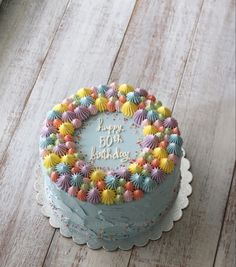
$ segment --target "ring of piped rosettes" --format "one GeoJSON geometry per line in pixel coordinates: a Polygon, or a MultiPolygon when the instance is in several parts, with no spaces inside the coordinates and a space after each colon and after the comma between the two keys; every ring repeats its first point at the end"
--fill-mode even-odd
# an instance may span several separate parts
{"type": "Polygon", "coordinates": [[[123,203],[141,199],[145,192],[150,192],[156,189],[158,185],[165,179],[165,176],[173,172],[175,166],[179,161],[182,155],[182,151],[181,147],[183,142],[178,127],[177,121],[171,117],[171,111],[162,105],[162,103],[144,89],[136,88],[126,84],[117,85],[113,83],[109,85],[101,85],[97,87],[79,89],[76,94],[65,99],[62,103],[55,106],[48,114],[41,132],[40,141],[40,154],[43,160],[43,164],[52,180],[60,189],[65,191],[71,196],[76,197],[81,201],[87,201],[93,204],[97,204],[102,203],[107,205],[123,203]],[[121,167],[114,171],[107,171],[95,167],[83,160],[83,156],[76,149],[79,138],[78,133],[83,121],[87,120],[91,116],[95,115],[99,112],[122,112],[125,117],[133,118],[135,124],[143,128],[144,139],[139,142],[142,149],[140,155],[126,167],[121,167]]]}

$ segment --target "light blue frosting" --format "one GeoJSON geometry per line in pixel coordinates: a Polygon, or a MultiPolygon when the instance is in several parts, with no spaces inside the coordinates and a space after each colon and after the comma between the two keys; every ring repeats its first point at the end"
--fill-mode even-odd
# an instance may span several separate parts
{"type": "Polygon", "coordinates": [[[180,170],[178,164],[172,174],[168,175],[163,183],[157,186],[157,187],[153,192],[145,193],[143,198],[137,201],[133,201],[118,205],[108,205],[98,204],[94,205],[88,202],[79,201],[77,198],[69,196],[65,191],[61,190],[53,183],[45,172],[45,177],[46,195],[56,208],[60,210],[63,214],[62,221],[67,224],[70,232],[76,240],[79,240],[81,235],[86,235],[90,238],[108,240],[115,240],[129,238],[143,234],[153,226],[163,215],[172,204],[176,197],[179,189],[180,179],[180,170]]]}
{"type": "Polygon", "coordinates": [[[109,175],[105,177],[105,181],[107,185],[108,188],[112,189],[116,189],[118,187],[119,183],[119,182],[118,178],[112,175],[109,175]]]}
{"type": "Polygon", "coordinates": [[[106,91],[110,88],[106,85],[99,85],[97,89],[98,93],[102,95],[105,95],[106,91]]]}
{"type": "Polygon", "coordinates": [[[138,188],[142,188],[143,183],[144,179],[144,176],[140,175],[142,174],[135,173],[137,174],[133,174],[130,179],[134,185],[138,188]]]}
{"type": "Polygon", "coordinates": [[[68,174],[70,173],[70,169],[69,165],[68,165],[64,163],[61,163],[57,164],[55,168],[57,172],[61,175],[64,174],[68,174]]]}
{"type": "Polygon", "coordinates": [[[48,147],[48,145],[54,145],[54,139],[50,137],[46,137],[48,138],[40,138],[39,144],[40,148],[44,149],[48,147]]]}
{"type": "Polygon", "coordinates": [[[172,143],[174,143],[180,146],[181,147],[183,143],[183,141],[182,137],[176,134],[171,134],[169,138],[169,142],[172,143]]]}
{"type": "Polygon", "coordinates": [[[170,143],[167,147],[167,150],[169,154],[174,154],[178,156],[179,157],[183,156],[182,155],[182,150],[180,146],[174,143],[170,143]]]}
{"type": "Polygon", "coordinates": [[[152,122],[156,121],[156,119],[157,121],[159,117],[158,113],[154,110],[149,110],[151,111],[148,111],[147,115],[147,119],[152,122]]]}
{"type": "Polygon", "coordinates": [[[157,185],[156,181],[152,180],[150,177],[145,177],[145,178],[142,185],[142,189],[146,192],[152,192],[157,186],[157,185]]]}
{"type": "Polygon", "coordinates": [[[139,94],[136,92],[129,92],[126,97],[127,97],[127,100],[135,104],[139,104],[141,102],[141,98],[139,94]]]}
{"type": "Polygon", "coordinates": [[[80,99],[80,104],[86,107],[88,107],[94,103],[95,102],[93,98],[91,96],[87,96],[80,99]]]}
{"type": "MultiPolygon", "coordinates": [[[[77,148],[78,151],[82,151],[82,153],[85,157],[85,161],[88,162],[91,160],[91,153],[92,147],[96,147],[96,152],[101,152],[105,150],[109,151],[112,154],[116,152],[116,147],[120,151],[130,153],[130,159],[136,158],[141,148],[137,143],[137,140],[143,138],[142,129],[135,127],[132,119],[126,120],[122,113],[100,113],[99,116],[92,116],[87,120],[83,122],[83,129],[79,128],[75,134],[80,136],[77,148]],[[108,134],[108,131],[98,131],[99,119],[103,119],[104,123],[104,126],[108,126],[121,125],[123,126],[124,131],[118,134],[113,134],[115,133],[108,134]],[[109,147],[101,147],[100,142],[101,138],[105,138],[109,135],[115,137],[113,144],[109,147]],[[118,142],[120,137],[121,142],[117,143],[115,141],[118,140],[118,142]],[[126,133],[130,132],[130,134],[126,133]]],[[[117,159],[105,159],[107,160],[96,159],[91,162],[97,167],[103,167],[107,168],[108,165],[113,170],[117,169],[121,165],[129,165],[129,159],[125,162],[121,162],[121,158],[117,159]]]]}
{"type": "Polygon", "coordinates": [[[58,111],[54,110],[50,110],[47,114],[47,119],[52,120],[56,119],[60,119],[62,115],[62,113],[58,111]]]}
{"type": "Polygon", "coordinates": [[[71,185],[78,187],[80,187],[82,185],[83,181],[83,176],[81,174],[77,173],[72,175],[71,176],[71,180],[70,178],[71,185]]]}

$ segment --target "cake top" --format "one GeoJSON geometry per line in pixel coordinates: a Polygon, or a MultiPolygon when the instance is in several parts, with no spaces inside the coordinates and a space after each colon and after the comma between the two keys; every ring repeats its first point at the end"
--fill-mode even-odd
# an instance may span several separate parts
{"type": "Polygon", "coordinates": [[[56,105],[49,111],[40,135],[40,154],[45,168],[52,181],[56,183],[59,189],[66,191],[72,197],[76,197],[81,201],[87,201],[93,204],[118,204],[141,199],[145,193],[155,190],[164,179],[174,171],[175,165],[179,163],[182,153],[181,147],[183,142],[180,133],[177,122],[171,115],[171,111],[152,95],[144,89],[136,88],[126,84],[117,85],[113,84],[87,88],[80,88],[75,95],[68,97],[61,103],[56,105]]]}

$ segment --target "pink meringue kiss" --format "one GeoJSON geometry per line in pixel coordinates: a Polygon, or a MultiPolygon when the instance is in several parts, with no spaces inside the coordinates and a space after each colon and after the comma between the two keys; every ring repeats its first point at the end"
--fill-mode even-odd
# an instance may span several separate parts
{"type": "Polygon", "coordinates": [[[82,123],[81,120],[77,119],[73,119],[72,122],[73,126],[76,128],[77,128],[81,127],[82,123]]]}
{"type": "Polygon", "coordinates": [[[151,123],[148,119],[144,119],[141,124],[142,127],[144,127],[151,124],[151,123]]]}
{"type": "Polygon", "coordinates": [[[88,108],[91,114],[91,115],[95,115],[99,112],[98,111],[95,105],[90,105],[89,108],[88,108]]]}
{"type": "Polygon", "coordinates": [[[71,186],[70,188],[69,186],[68,193],[70,196],[76,196],[78,191],[77,187],[73,186],[71,186]]]}

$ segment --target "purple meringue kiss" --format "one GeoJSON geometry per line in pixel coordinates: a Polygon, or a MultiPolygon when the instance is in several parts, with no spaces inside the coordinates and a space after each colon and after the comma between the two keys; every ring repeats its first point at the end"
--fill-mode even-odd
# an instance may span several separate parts
{"type": "Polygon", "coordinates": [[[158,137],[154,135],[147,135],[147,137],[146,135],[141,143],[141,145],[143,148],[146,147],[152,149],[154,149],[158,144],[158,137]]]}
{"type": "Polygon", "coordinates": [[[74,111],[76,115],[79,119],[84,120],[88,119],[90,115],[90,113],[89,109],[83,106],[78,106],[74,111]]]}
{"type": "Polygon", "coordinates": [[[57,133],[57,129],[53,126],[47,126],[49,127],[44,126],[41,131],[41,137],[47,137],[51,135],[53,133],[57,134],[55,133],[57,133]]]}
{"type": "Polygon", "coordinates": [[[140,88],[136,88],[135,91],[136,92],[141,96],[147,97],[148,96],[148,92],[144,89],[140,88]]]}
{"type": "Polygon", "coordinates": [[[76,114],[72,111],[67,111],[63,113],[62,116],[62,120],[65,122],[72,122],[75,118],[76,120],[76,114]]]}
{"type": "Polygon", "coordinates": [[[68,149],[67,148],[65,144],[59,144],[57,145],[53,148],[53,152],[59,156],[62,156],[66,154],[68,149]]]}
{"type": "Polygon", "coordinates": [[[123,178],[127,180],[129,179],[131,175],[130,171],[126,168],[124,167],[122,167],[116,171],[115,172],[116,176],[120,177],[118,178],[123,178]]]}
{"type": "Polygon", "coordinates": [[[87,196],[87,201],[93,204],[96,204],[100,202],[100,194],[98,189],[97,188],[93,188],[89,190],[87,196]]]}
{"type": "Polygon", "coordinates": [[[137,110],[134,114],[133,119],[134,117],[134,121],[137,125],[141,125],[143,121],[147,118],[147,110],[143,109],[141,109],[137,110]]]}
{"type": "Polygon", "coordinates": [[[60,189],[65,190],[63,191],[68,191],[69,187],[71,186],[70,181],[70,175],[66,174],[65,175],[61,175],[58,179],[56,183],[60,189]]]}
{"type": "Polygon", "coordinates": [[[105,94],[107,98],[114,97],[118,96],[117,95],[117,90],[113,87],[112,87],[108,89],[105,94]]]}
{"type": "Polygon", "coordinates": [[[167,128],[171,128],[172,129],[178,126],[178,125],[177,121],[173,118],[171,117],[169,117],[165,119],[164,122],[164,126],[167,128]]]}
{"type": "Polygon", "coordinates": [[[81,167],[81,172],[83,175],[88,177],[92,170],[92,166],[88,164],[83,164],[81,167]]]}
{"type": "Polygon", "coordinates": [[[164,178],[164,174],[162,170],[158,168],[154,168],[153,170],[152,168],[151,177],[152,179],[158,182],[162,182],[163,178],[164,178]]]}

